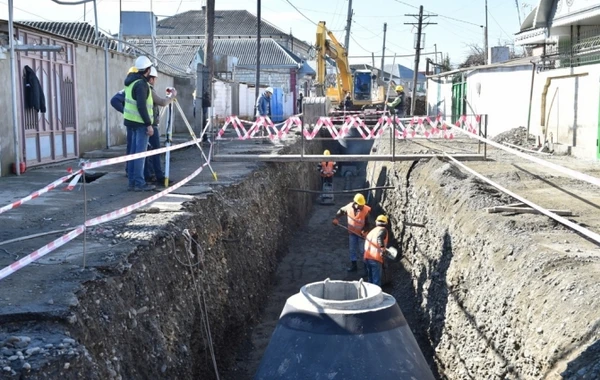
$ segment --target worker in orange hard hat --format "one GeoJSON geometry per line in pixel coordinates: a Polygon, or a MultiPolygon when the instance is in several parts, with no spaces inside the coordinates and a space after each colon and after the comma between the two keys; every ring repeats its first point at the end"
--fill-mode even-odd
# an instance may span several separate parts
{"type": "MultiPolygon", "coordinates": [[[[334,174],[336,173],[338,168],[336,162],[332,161],[323,161],[317,166],[317,170],[321,173],[322,183],[332,183],[334,174]]],[[[326,156],[330,156],[330,150],[326,150],[322,153],[326,156]]]]}
{"type": "Polygon", "coordinates": [[[353,272],[357,271],[357,258],[359,253],[363,254],[364,236],[366,235],[368,219],[371,208],[366,203],[366,198],[361,194],[359,193],[354,196],[353,202],[349,203],[338,210],[334,219],[333,220],[333,225],[338,225],[340,217],[346,215],[347,219],[349,235],[349,252],[351,264],[347,269],[348,272],[353,272]]]}
{"type": "Polygon", "coordinates": [[[383,256],[387,247],[389,236],[388,229],[387,231],[388,219],[386,215],[379,215],[376,220],[376,227],[367,234],[364,246],[364,257],[363,257],[367,270],[368,283],[369,282],[376,285],[381,286],[382,269],[384,261],[383,256]]]}
{"type": "Polygon", "coordinates": [[[394,113],[398,117],[403,117],[405,114],[405,96],[404,89],[402,85],[398,85],[395,89],[397,96],[393,102],[387,104],[388,109],[390,113],[394,113]]]}

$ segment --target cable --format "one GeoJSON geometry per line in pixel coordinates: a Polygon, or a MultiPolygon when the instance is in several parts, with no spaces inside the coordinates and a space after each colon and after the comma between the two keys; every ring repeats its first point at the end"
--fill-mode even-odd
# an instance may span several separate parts
{"type": "MultiPolygon", "coordinates": [[[[477,24],[467,21],[462,20],[448,16],[446,16],[436,12],[432,12],[425,15],[428,16],[437,16],[439,17],[448,19],[467,24],[479,27],[484,27],[481,25],[477,24]]],[[[413,5],[402,1],[400,0],[393,0],[396,2],[410,7],[415,9],[419,9],[419,7],[413,5]]]]}
{"type": "Polygon", "coordinates": [[[507,36],[509,40],[511,40],[513,39],[502,27],[498,22],[493,16],[491,13],[488,13],[489,15],[492,19],[498,26],[503,33],[507,36]]]}
{"type": "Polygon", "coordinates": [[[352,33],[350,33],[350,37],[352,40],[353,41],[357,44],[357,46],[366,52],[371,52],[367,49],[366,49],[357,42],[355,38],[354,38],[352,33]]]}
{"type": "Polygon", "coordinates": [[[288,0],[285,0],[288,4],[292,6],[295,10],[307,20],[316,26],[318,26],[318,24],[313,21],[303,13],[292,3],[288,0]]]}
{"type": "MultiPolygon", "coordinates": [[[[38,17],[46,21],[52,22],[52,20],[50,20],[34,13],[27,11],[21,8],[19,8],[13,5],[13,8],[28,14],[33,16],[38,17]]],[[[0,3],[4,3],[3,4],[7,5],[9,4],[4,1],[0,0],[0,3]]]]}

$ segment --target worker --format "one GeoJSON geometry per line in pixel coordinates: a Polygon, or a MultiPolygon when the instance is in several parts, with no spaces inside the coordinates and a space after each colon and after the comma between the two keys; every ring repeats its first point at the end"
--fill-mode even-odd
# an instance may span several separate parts
{"type": "Polygon", "coordinates": [[[297,113],[300,114],[302,113],[303,101],[304,97],[302,92],[300,92],[297,101],[297,113]]]}
{"type": "Polygon", "coordinates": [[[364,236],[366,235],[368,219],[371,208],[366,203],[365,197],[359,193],[354,196],[353,202],[349,203],[338,210],[334,219],[333,220],[333,225],[338,225],[340,217],[346,214],[349,234],[349,253],[351,264],[347,269],[348,272],[357,272],[357,257],[359,252],[363,252],[362,248],[364,243],[364,236]]]}
{"type": "Polygon", "coordinates": [[[367,270],[368,282],[377,285],[381,287],[381,280],[383,264],[384,260],[383,255],[387,247],[389,235],[387,230],[388,218],[384,215],[379,215],[376,219],[376,227],[371,230],[367,235],[364,245],[364,260],[367,270]]]}
{"type": "MultiPolygon", "coordinates": [[[[332,183],[334,174],[335,174],[338,168],[336,162],[332,161],[326,162],[328,161],[323,161],[317,166],[317,170],[321,173],[322,183],[332,183]]],[[[323,154],[327,156],[331,155],[329,150],[325,150],[323,154]]]]}
{"type": "Polygon", "coordinates": [[[404,89],[402,85],[397,85],[395,89],[397,96],[395,100],[391,103],[387,104],[389,111],[399,117],[403,117],[405,114],[405,96],[404,89]]]}
{"type": "MultiPolygon", "coordinates": [[[[120,113],[123,114],[125,102],[125,89],[123,89],[118,92],[112,97],[110,102],[112,107],[120,113]]],[[[131,151],[131,128],[126,126],[126,154],[129,155],[131,151]]],[[[132,73],[137,73],[137,69],[133,65],[128,71],[128,75],[132,73]]],[[[128,175],[128,168],[132,161],[127,161],[125,164],[125,168],[126,176],[128,175]]]]}
{"type": "Polygon", "coordinates": [[[351,98],[351,96],[348,92],[348,94],[346,94],[344,102],[344,110],[347,111],[351,110],[353,106],[353,102],[351,98]]]}
{"type": "MultiPolygon", "coordinates": [[[[156,68],[152,67],[151,68],[148,81],[151,89],[154,107],[153,108],[153,127],[154,131],[149,140],[149,149],[151,150],[160,148],[160,135],[158,129],[160,118],[160,107],[165,107],[175,100],[177,93],[175,88],[168,87],[167,90],[171,95],[171,97],[161,98],[156,92],[154,87],[158,76],[156,68]]],[[[144,169],[144,176],[146,181],[155,181],[158,186],[164,186],[165,182],[164,172],[162,171],[160,155],[159,154],[147,157],[144,169]],[[152,177],[152,171],[154,172],[152,177]]]]}
{"type": "MultiPolygon", "coordinates": [[[[146,151],[149,139],[154,134],[153,121],[153,103],[151,90],[148,81],[152,62],[146,56],[140,56],[136,60],[134,65],[138,72],[128,74],[124,82],[125,90],[124,121],[125,126],[131,129],[131,154],[142,153],[146,151]]],[[[128,167],[129,191],[150,191],[155,189],[155,186],[146,183],[144,176],[144,170],[145,158],[140,158],[133,161],[128,167]]]]}
{"type": "Polygon", "coordinates": [[[270,100],[273,93],[273,87],[267,87],[263,93],[257,98],[256,107],[256,118],[263,117],[271,117],[271,111],[270,100]]]}

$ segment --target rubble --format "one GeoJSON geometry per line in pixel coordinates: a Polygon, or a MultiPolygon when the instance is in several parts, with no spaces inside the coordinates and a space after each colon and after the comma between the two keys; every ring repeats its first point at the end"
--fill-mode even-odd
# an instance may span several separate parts
{"type": "Polygon", "coordinates": [[[526,127],[518,127],[509,130],[505,132],[499,134],[491,140],[498,143],[507,143],[520,146],[536,146],[536,137],[530,133],[526,142],[525,140],[527,133],[526,127]]]}

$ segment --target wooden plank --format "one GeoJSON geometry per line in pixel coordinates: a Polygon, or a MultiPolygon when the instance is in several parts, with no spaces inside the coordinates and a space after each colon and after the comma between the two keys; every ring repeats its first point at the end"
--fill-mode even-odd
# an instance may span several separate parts
{"type": "MultiPolygon", "coordinates": [[[[487,209],[488,213],[510,212],[521,213],[542,214],[541,212],[535,209],[527,207],[519,207],[499,206],[494,207],[487,209]]],[[[549,209],[548,211],[562,216],[573,216],[572,212],[568,210],[553,210],[549,209]]]]}

